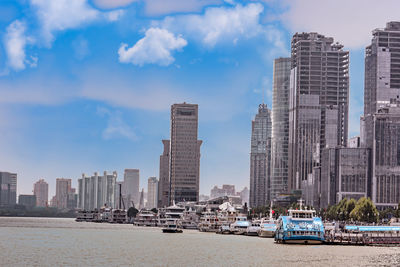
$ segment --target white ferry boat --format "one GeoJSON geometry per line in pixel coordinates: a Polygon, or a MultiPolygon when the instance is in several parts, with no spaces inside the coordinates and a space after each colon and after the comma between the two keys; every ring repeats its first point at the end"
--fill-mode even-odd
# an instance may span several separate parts
{"type": "Polygon", "coordinates": [[[218,223],[218,219],[216,213],[209,210],[205,212],[204,211],[200,218],[200,222],[198,226],[199,231],[204,232],[217,232],[219,229],[220,224],[218,223]]]}
{"type": "Polygon", "coordinates": [[[296,210],[290,209],[288,216],[280,216],[278,220],[277,230],[275,236],[275,241],[279,243],[316,244],[321,244],[324,240],[324,227],[321,218],[317,217],[315,210],[303,210],[300,204],[300,210],[296,210]]]}
{"type": "Polygon", "coordinates": [[[258,231],[258,236],[261,237],[266,237],[271,238],[275,236],[275,232],[277,228],[276,226],[276,222],[273,218],[272,202],[271,202],[269,218],[263,218],[261,219],[260,228],[258,231]]]}
{"type": "Polygon", "coordinates": [[[261,224],[260,220],[254,220],[254,222],[253,220],[249,226],[248,226],[245,234],[248,236],[257,236],[258,234],[259,229],[260,231],[260,222],[261,224]]]}

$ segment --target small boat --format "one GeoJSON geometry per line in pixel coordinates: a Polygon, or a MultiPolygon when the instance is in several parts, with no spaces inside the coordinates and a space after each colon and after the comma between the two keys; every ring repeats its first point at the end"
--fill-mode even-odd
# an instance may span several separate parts
{"type": "Polygon", "coordinates": [[[273,204],[271,201],[269,218],[263,218],[261,219],[260,228],[257,233],[259,237],[266,237],[271,238],[275,236],[276,227],[276,223],[273,218],[273,212],[272,208],[273,204]]]}
{"type": "Polygon", "coordinates": [[[221,234],[231,234],[230,227],[228,224],[225,224],[221,225],[219,229],[216,233],[221,234]]]}
{"type": "Polygon", "coordinates": [[[249,222],[248,222],[246,217],[244,216],[238,216],[235,218],[235,222],[230,226],[230,230],[233,234],[238,235],[242,235],[246,232],[249,225],[249,222]]]}
{"type": "Polygon", "coordinates": [[[183,231],[182,229],[178,228],[179,227],[175,224],[170,224],[166,225],[163,229],[162,227],[162,232],[165,233],[182,233],[183,231]]]}
{"type": "Polygon", "coordinates": [[[254,220],[256,221],[252,221],[250,225],[247,228],[245,235],[250,236],[257,236],[258,234],[259,229],[260,231],[260,221],[258,220],[254,220]]]}

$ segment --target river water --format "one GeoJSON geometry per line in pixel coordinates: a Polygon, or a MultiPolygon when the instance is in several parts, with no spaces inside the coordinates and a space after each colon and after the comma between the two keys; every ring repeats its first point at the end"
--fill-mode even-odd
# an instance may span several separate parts
{"type": "Polygon", "coordinates": [[[272,239],[230,235],[219,235],[212,233],[203,233],[193,230],[187,230],[180,234],[163,234],[160,228],[145,228],[126,225],[101,224],[81,222],[76,222],[72,219],[48,218],[14,218],[0,217],[0,266],[154,266],[303,266],[400,266],[400,247],[369,247],[347,246],[309,245],[291,245],[275,244],[272,239]]]}

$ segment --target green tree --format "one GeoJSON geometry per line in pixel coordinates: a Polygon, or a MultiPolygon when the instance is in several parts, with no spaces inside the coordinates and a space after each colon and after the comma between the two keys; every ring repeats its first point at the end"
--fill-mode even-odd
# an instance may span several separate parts
{"type": "Polygon", "coordinates": [[[350,214],[350,217],[355,220],[370,223],[377,222],[379,217],[379,213],[376,207],[370,198],[361,197],[357,202],[355,207],[350,214]]]}
{"type": "Polygon", "coordinates": [[[336,205],[331,205],[333,206],[329,206],[326,213],[328,219],[331,220],[337,220],[338,218],[338,206],[336,205]]]}
{"type": "Polygon", "coordinates": [[[356,204],[357,203],[355,199],[352,198],[352,199],[347,200],[347,201],[344,208],[345,218],[346,222],[348,220],[350,220],[350,215],[354,208],[355,208],[356,204]]]}
{"type": "Polygon", "coordinates": [[[150,210],[156,214],[158,213],[158,210],[155,208],[154,208],[150,210]]]}
{"type": "Polygon", "coordinates": [[[345,198],[341,200],[337,205],[337,218],[342,221],[345,221],[346,219],[346,208],[347,198],[345,198]]]}

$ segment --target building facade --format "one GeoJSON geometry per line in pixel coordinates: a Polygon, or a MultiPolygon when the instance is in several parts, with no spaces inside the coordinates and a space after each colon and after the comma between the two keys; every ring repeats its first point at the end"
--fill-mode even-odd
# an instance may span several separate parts
{"type": "Polygon", "coordinates": [[[162,140],[163,146],[164,146],[163,153],[160,157],[159,174],[159,178],[158,199],[158,206],[159,208],[168,206],[169,204],[170,181],[169,176],[169,167],[170,161],[169,163],[170,151],[170,140],[162,140]]]}
{"type": "Polygon", "coordinates": [[[198,105],[185,103],[181,104],[175,104],[171,106],[171,139],[170,146],[169,169],[170,187],[169,200],[169,204],[185,201],[192,201],[197,202],[199,198],[200,168],[200,148],[202,141],[198,139],[198,105]]]}
{"type": "Polygon", "coordinates": [[[314,203],[308,203],[315,207],[326,208],[330,205],[335,205],[345,198],[349,199],[352,198],[357,200],[362,197],[370,197],[370,192],[369,190],[371,182],[371,151],[367,148],[327,148],[322,151],[322,164],[320,170],[320,180],[315,183],[315,184],[320,186],[319,191],[317,188],[315,191],[320,193],[320,199],[318,199],[318,194],[314,199],[314,203]]]}
{"type": "Polygon", "coordinates": [[[33,190],[34,194],[36,197],[36,206],[40,207],[44,207],[48,206],[48,184],[44,179],[40,179],[34,184],[34,188],[33,190]]]}
{"type": "Polygon", "coordinates": [[[19,195],[18,198],[18,204],[21,205],[22,205],[28,208],[32,208],[36,206],[36,196],[34,195],[19,195]]]}
{"type": "Polygon", "coordinates": [[[289,105],[289,179],[288,187],[290,191],[301,189],[304,180],[308,179],[313,172],[314,167],[320,166],[321,150],[328,147],[347,146],[348,130],[349,77],[349,52],[344,50],[342,45],[334,42],[333,38],[316,33],[297,33],[292,37],[291,48],[291,71],[289,105]]]}
{"type": "Polygon", "coordinates": [[[16,196],[17,178],[17,174],[13,173],[5,172],[0,172],[0,206],[12,206],[16,204],[16,196]]]}
{"type": "Polygon", "coordinates": [[[92,177],[82,174],[82,178],[78,179],[78,208],[82,210],[90,210],[99,209],[105,206],[112,208],[116,208],[116,205],[118,201],[116,181],[117,179],[117,172],[115,171],[111,174],[109,174],[105,171],[102,177],[96,171],[92,177]]]}
{"type": "Polygon", "coordinates": [[[273,77],[273,88],[272,111],[272,133],[271,168],[271,181],[270,183],[271,199],[275,198],[280,194],[288,192],[288,183],[289,139],[289,105],[291,58],[279,58],[274,60],[273,77]]]}
{"type": "Polygon", "coordinates": [[[272,130],[271,115],[271,111],[268,109],[266,104],[260,104],[259,106],[258,113],[252,123],[251,149],[250,158],[250,207],[266,206],[270,199],[270,193],[271,159],[271,134],[272,130]]]}
{"type": "Polygon", "coordinates": [[[156,177],[151,177],[148,179],[148,183],[147,202],[147,208],[150,209],[157,208],[158,198],[158,183],[159,183],[156,177]]]}
{"type": "Polygon", "coordinates": [[[138,206],[139,202],[139,191],[140,173],[139,169],[125,169],[124,172],[124,181],[122,187],[122,194],[124,199],[125,205],[127,208],[132,207],[134,205],[138,206]]]}

